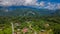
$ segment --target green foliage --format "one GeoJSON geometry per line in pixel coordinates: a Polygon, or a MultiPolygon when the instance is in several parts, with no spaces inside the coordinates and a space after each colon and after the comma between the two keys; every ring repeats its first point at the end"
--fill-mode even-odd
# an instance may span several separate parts
{"type": "Polygon", "coordinates": [[[0,28],[4,29],[2,30],[0,30],[0,34],[5,34],[3,33],[7,34],[11,34],[12,33],[11,22],[15,24],[15,23],[19,23],[19,26],[14,25],[17,32],[18,27],[20,30],[21,28],[21,33],[22,31],[22,29],[26,27],[27,28],[29,29],[29,33],[31,31],[35,31],[36,32],[37,31],[38,32],[42,30],[43,28],[43,30],[47,30],[52,29],[52,32],[50,33],[58,34],[60,31],[60,17],[58,16],[54,17],[56,16],[51,16],[45,17],[47,16],[43,17],[44,16],[40,17],[35,17],[23,16],[24,17],[16,16],[17,17],[11,16],[13,17],[0,17],[0,28]],[[49,26],[47,27],[45,27],[45,24],[49,24],[49,26]]]}

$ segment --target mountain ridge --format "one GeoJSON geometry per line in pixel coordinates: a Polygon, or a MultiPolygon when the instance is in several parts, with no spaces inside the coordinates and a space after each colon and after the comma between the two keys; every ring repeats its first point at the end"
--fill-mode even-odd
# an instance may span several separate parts
{"type": "Polygon", "coordinates": [[[48,9],[37,9],[37,8],[33,8],[33,7],[26,7],[26,6],[10,6],[10,7],[2,7],[0,8],[0,16],[2,15],[2,16],[9,16],[9,15],[16,16],[17,15],[19,16],[20,15],[21,16],[21,15],[24,16],[25,15],[28,14],[28,16],[31,16],[31,15],[34,16],[33,13],[35,14],[36,17],[38,15],[38,16],[49,16],[50,15],[50,16],[52,15],[52,16],[54,15],[57,14],[57,11],[59,14],[60,10],[58,9],[57,10],[48,10],[48,9]],[[59,11],[59,12],[58,11],[59,11]],[[26,13],[25,13],[26,12],[26,13]]]}

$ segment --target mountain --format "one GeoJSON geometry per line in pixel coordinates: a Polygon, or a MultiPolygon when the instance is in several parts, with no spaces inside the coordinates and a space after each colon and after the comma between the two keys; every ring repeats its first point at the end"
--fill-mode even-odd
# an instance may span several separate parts
{"type": "Polygon", "coordinates": [[[32,16],[39,15],[39,13],[34,10],[27,8],[19,8],[21,9],[17,8],[15,9],[17,10],[9,10],[3,9],[5,10],[0,10],[0,16],[32,16]]]}
{"type": "Polygon", "coordinates": [[[30,7],[26,6],[28,7],[24,6],[12,6],[8,7],[1,7],[0,10],[0,16],[52,16],[58,13],[59,16],[60,14],[59,15],[60,10],[55,10],[57,11],[45,9],[41,9],[30,7]]]}
{"type": "Polygon", "coordinates": [[[55,11],[55,15],[60,16],[60,9],[58,9],[55,11]]]}

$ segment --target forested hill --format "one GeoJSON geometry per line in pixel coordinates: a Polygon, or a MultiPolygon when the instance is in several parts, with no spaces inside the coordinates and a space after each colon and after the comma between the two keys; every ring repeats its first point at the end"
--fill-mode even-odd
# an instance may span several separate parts
{"type": "Polygon", "coordinates": [[[4,7],[6,8],[0,7],[0,16],[51,16],[58,15],[59,17],[60,13],[60,10],[59,9],[55,10],[42,9],[33,8],[29,7],[24,7],[26,6],[22,7],[24,6],[19,7],[15,7],[11,6],[13,7],[4,7]]]}

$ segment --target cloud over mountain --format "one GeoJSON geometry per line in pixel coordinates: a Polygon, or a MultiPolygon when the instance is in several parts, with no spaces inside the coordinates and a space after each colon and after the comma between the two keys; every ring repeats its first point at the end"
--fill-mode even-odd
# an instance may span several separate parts
{"type": "Polygon", "coordinates": [[[13,6],[11,5],[19,6],[23,5],[24,6],[32,6],[35,7],[33,6],[40,8],[52,9],[50,10],[54,9],[60,9],[60,3],[58,3],[52,2],[54,3],[50,2],[41,1],[38,3],[37,1],[39,0],[0,0],[0,6],[13,6]]]}
{"type": "Polygon", "coordinates": [[[5,6],[5,5],[9,6],[7,5],[35,5],[35,4],[37,0],[0,0],[0,4],[5,6]]]}

